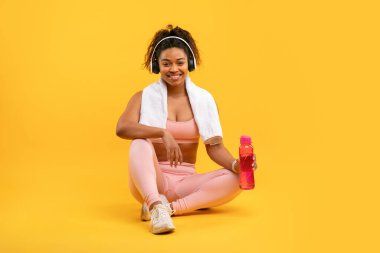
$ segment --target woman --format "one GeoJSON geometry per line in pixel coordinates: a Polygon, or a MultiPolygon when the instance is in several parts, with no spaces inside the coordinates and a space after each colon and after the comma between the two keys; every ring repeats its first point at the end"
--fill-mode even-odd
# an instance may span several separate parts
{"type": "Polygon", "coordinates": [[[159,82],[148,87],[156,87],[151,89],[146,88],[133,95],[117,124],[117,135],[122,138],[132,140],[130,147],[129,162],[130,188],[133,195],[142,205],[141,220],[151,220],[151,232],[155,234],[173,231],[175,227],[170,216],[189,213],[195,210],[217,206],[228,202],[237,196],[240,192],[238,175],[239,171],[239,161],[232,156],[222,143],[221,130],[216,106],[211,94],[200,88],[190,88],[191,81],[187,72],[194,70],[200,61],[199,52],[190,33],[180,28],[169,25],[164,29],[157,32],[151,42],[146,53],[144,66],[153,72],[161,75],[159,82]],[[224,168],[203,174],[196,173],[195,167],[198,144],[201,134],[209,157],[224,168]],[[211,106],[202,107],[198,104],[207,103],[211,106]],[[163,119],[164,125],[156,123],[163,119]],[[158,100],[163,101],[162,109],[158,100]],[[162,92],[158,91],[157,87],[161,87],[162,92]],[[207,115],[214,115],[209,120],[207,115]],[[196,102],[199,96],[204,96],[196,102]]]}

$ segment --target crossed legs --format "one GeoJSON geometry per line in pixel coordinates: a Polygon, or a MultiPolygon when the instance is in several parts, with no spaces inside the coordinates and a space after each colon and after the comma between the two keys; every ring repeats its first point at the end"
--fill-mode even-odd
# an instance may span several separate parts
{"type": "Polygon", "coordinates": [[[228,202],[237,196],[240,192],[238,176],[232,172],[226,169],[220,169],[208,173],[188,175],[178,180],[178,176],[174,181],[170,174],[162,172],[152,144],[149,139],[136,139],[131,142],[129,157],[129,184],[132,195],[141,203],[145,202],[150,207],[153,203],[161,201],[159,194],[164,194],[168,192],[174,193],[168,197],[176,214],[181,214],[188,213],[201,208],[207,208],[217,206],[228,202]]]}

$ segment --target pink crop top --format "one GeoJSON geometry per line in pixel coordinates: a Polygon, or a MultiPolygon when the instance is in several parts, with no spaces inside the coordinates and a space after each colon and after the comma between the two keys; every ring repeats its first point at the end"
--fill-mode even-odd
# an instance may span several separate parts
{"type": "MultiPolygon", "coordinates": [[[[173,136],[177,142],[178,143],[198,143],[199,141],[199,131],[196,123],[194,118],[190,119],[192,120],[184,121],[175,121],[167,120],[166,124],[166,128],[173,136]]],[[[162,138],[154,138],[150,139],[153,143],[163,143],[162,138]]]]}

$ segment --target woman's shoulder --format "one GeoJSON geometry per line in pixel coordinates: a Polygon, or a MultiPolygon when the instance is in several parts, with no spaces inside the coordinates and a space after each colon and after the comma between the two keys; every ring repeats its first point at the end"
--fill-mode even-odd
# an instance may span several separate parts
{"type": "Polygon", "coordinates": [[[132,94],[132,98],[141,98],[143,93],[143,90],[141,90],[137,91],[133,96],[132,94]]]}
{"type": "Polygon", "coordinates": [[[140,104],[142,99],[143,90],[139,90],[141,91],[138,91],[132,95],[129,102],[132,103],[136,103],[140,104]]]}

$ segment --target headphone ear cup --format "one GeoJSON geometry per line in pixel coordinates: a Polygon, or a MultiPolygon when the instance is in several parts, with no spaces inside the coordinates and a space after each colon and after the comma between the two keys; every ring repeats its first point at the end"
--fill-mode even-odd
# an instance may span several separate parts
{"type": "Polygon", "coordinates": [[[159,65],[157,61],[153,61],[152,64],[152,72],[156,74],[158,74],[160,72],[159,67],[159,65]]]}
{"type": "Polygon", "coordinates": [[[194,60],[191,58],[189,58],[188,63],[188,69],[190,72],[194,70],[195,68],[194,64],[194,60]]]}

